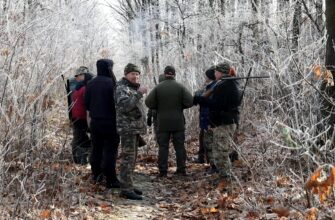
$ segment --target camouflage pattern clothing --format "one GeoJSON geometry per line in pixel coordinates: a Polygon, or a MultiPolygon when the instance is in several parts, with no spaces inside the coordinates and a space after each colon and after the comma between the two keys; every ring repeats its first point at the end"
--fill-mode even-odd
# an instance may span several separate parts
{"type": "Polygon", "coordinates": [[[218,170],[221,177],[229,177],[231,174],[231,165],[229,157],[229,153],[231,152],[231,145],[233,141],[233,136],[236,129],[236,124],[230,124],[226,125],[223,125],[213,128],[213,141],[211,145],[213,160],[214,164],[218,170]]]}
{"type": "Polygon", "coordinates": [[[208,161],[211,165],[214,165],[213,156],[213,149],[212,151],[213,145],[213,131],[209,129],[208,130],[204,130],[203,142],[205,150],[207,155],[208,161]]]}
{"type": "Polygon", "coordinates": [[[138,149],[138,141],[139,135],[121,135],[121,141],[122,153],[121,155],[122,159],[120,167],[120,186],[122,191],[132,192],[134,190],[133,183],[133,175],[135,167],[136,160],[138,149]]]}
{"type": "Polygon", "coordinates": [[[117,84],[116,92],[115,96],[116,104],[116,111],[117,131],[119,135],[134,134],[146,134],[146,116],[142,99],[143,95],[138,91],[137,91],[140,85],[138,84],[134,84],[130,82],[125,78],[122,78],[117,84]]]}
{"type": "Polygon", "coordinates": [[[137,91],[139,87],[139,84],[134,84],[130,82],[125,78],[122,78],[117,84],[115,99],[116,101],[116,111],[117,131],[120,136],[121,140],[121,145],[122,151],[121,155],[120,180],[120,185],[123,192],[133,192],[133,174],[136,161],[138,145],[139,145],[139,134],[146,134],[146,117],[143,103],[142,99],[143,95],[137,91]]]}

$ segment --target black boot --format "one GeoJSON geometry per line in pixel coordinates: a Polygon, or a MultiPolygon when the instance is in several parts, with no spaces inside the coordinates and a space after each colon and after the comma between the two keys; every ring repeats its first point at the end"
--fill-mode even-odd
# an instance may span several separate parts
{"type": "Polygon", "coordinates": [[[134,188],[134,192],[138,195],[142,195],[144,193],[142,191],[136,188],[134,188]]]}
{"type": "Polygon", "coordinates": [[[115,179],[111,181],[107,181],[106,186],[106,188],[110,189],[111,188],[120,188],[120,183],[118,179],[115,179]]]}
{"type": "Polygon", "coordinates": [[[98,174],[100,175],[94,175],[92,176],[92,180],[93,184],[99,184],[103,182],[104,180],[104,175],[102,174],[98,174]]]}
{"type": "Polygon", "coordinates": [[[142,196],[139,195],[132,191],[131,192],[125,191],[121,191],[120,196],[131,200],[141,200],[143,199],[142,196]]]}
{"type": "Polygon", "coordinates": [[[235,151],[232,151],[229,155],[230,162],[233,163],[233,162],[238,160],[239,159],[239,155],[238,155],[237,151],[233,150],[235,151]]]}
{"type": "Polygon", "coordinates": [[[196,159],[195,158],[194,163],[198,163],[201,164],[205,163],[205,161],[203,157],[200,157],[196,159]]]}
{"type": "Polygon", "coordinates": [[[160,172],[160,173],[156,176],[161,178],[162,177],[167,177],[167,172],[160,172]]]}
{"type": "Polygon", "coordinates": [[[209,171],[207,171],[207,174],[213,174],[218,173],[218,170],[214,164],[211,164],[211,167],[209,171]]]}
{"type": "Polygon", "coordinates": [[[179,176],[187,176],[187,174],[185,170],[177,170],[174,174],[174,175],[179,176]]]}

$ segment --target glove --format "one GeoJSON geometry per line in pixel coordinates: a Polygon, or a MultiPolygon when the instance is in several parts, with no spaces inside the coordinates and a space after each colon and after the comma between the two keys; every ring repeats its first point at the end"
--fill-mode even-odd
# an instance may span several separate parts
{"type": "Polygon", "coordinates": [[[139,143],[139,147],[142,147],[146,145],[146,141],[139,135],[139,141],[138,139],[139,143]]]}
{"type": "Polygon", "coordinates": [[[194,94],[194,96],[201,96],[204,92],[204,90],[197,90],[194,94]]]}
{"type": "Polygon", "coordinates": [[[193,105],[198,105],[200,102],[201,96],[199,96],[195,95],[193,98],[193,105]]]}
{"type": "Polygon", "coordinates": [[[149,128],[152,124],[152,119],[153,118],[149,117],[147,119],[147,126],[149,126],[149,128]]]}

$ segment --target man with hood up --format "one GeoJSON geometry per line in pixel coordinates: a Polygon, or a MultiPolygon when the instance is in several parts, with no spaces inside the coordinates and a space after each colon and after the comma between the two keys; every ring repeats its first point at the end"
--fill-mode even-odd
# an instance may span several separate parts
{"type": "Polygon", "coordinates": [[[116,114],[114,97],[116,85],[116,79],[113,70],[113,61],[109,59],[101,59],[96,62],[97,70],[97,77],[96,77],[88,83],[85,95],[85,103],[86,109],[90,118],[90,124],[89,122],[92,138],[92,143],[93,147],[90,161],[93,177],[93,179],[97,184],[103,180],[103,174],[106,178],[106,188],[119,188],[120,184],[116,174],[116,163],[119,141],[120,139],[116,130],[116,114]]]}

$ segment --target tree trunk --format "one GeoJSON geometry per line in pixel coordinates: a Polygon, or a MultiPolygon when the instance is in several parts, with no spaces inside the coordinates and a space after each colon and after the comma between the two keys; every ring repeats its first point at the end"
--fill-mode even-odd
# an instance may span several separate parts
{"type": "MultiPolygon", "coordinates": [[[[334,48],[335,38],[335,1],[333,0],[327,0],[326,3],[326,24],[328,36],[327,40],[326,55],[326,66],[333,71],[335,70],[335,52],[334,48]]],[[[334,71],[333,74],[334,76],[334,71]]]]}
{"type": "Polygon", "coordinates": [[[157,71],[155,64],[156,63],[155,48],[153,45],[155,45],[155,39],[154,26],[155,26],[153,22],[156,22],[153,18],[155,12],[154,10],[156,9],[152,9],[151,5],[148,5],[147,8],[148,8],[150,20],[151,20],[149,25],[150,35],[150,47],[149,45],[150,51],[151,61],[152,73],[154,73],[154,75],[157,71]]]}
{"type": "Polygon", "coordinates": [[[6,13],[8,7],[7,2],[7,0],[3,0],[2,11],[3,9],[3,14],[6,13]]]}
{"type": "Polygon", "coordinates": [[[302,12],[301,2],[300,1],[296,1],[295,5],[295,9],[293,17],[293,24],[292,35],[293,33],[292,42],[292,48],[293,52],[296,52],[298,49],[299,44],[298,43],[299,38],[300,34],[300,28],[302,12]]]}
{"type": "MultiPolygon", "coordinates": [[[[328,69],[332,71],[333,76],[335,76],[335,51],[334,47],[335,39],[335,1],[333,0],[326,0],[326,25],[328,36],[327,40],[326,53],[326,59],[325,64],[328,69]]],[[[335,137],[334,130],[335,119],[334,106],[328,105],[330,104],[326,103],[327,111],[331,113],[329,123],[332,127],[332,128],[329,133],[329,136],[331,139],[333,147],[335,145],[334,141],[335,137]]],[[[329,87],[325,90],[329,96],[333,98],[335,97],[335,90],[334,85],[333,87],[329,87]]]]}
{"type": "Polygon", "coordinates": [[[210,8],[211,6],[213,9],[214,4],[213,6],[214,0],[209,0],[210,8]]]}
{"type": "Polygon", "coordinates": [[[225,8],[226,0],[220,0],[220,5],[221,13],[224,17],[225,15],[225,8]]]}
{"type": "Polygon", "coordinates": [[[160,19],[160,8],[159,1],[157,1],[153,3],[155,10],[154,16],[155,26],[155,35],[156,45],[155,50],[156,62],[155,64],[157,72],[159,72],[160,62],[159,55],[161,43],[160,26],[159,27],[160,19]]]}
{"type": "Polygon", "coordinates": [[[315,2],[316,12],[316,23],[318,27],[320,27],[321,30],[323,30],[322,36],[324,32],[324,28],[323,13],[323,1],[317,1],[315,2]]]}

